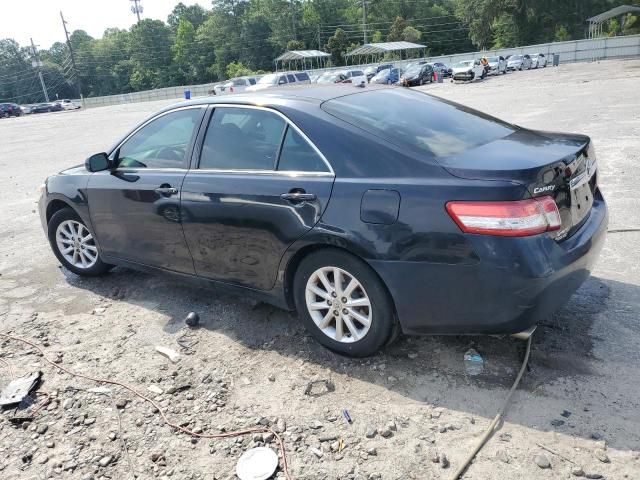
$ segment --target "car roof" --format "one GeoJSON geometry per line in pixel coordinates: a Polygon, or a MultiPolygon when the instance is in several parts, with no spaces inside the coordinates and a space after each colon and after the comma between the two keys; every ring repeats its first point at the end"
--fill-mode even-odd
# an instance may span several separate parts
{"type": "Polygon", "coordinates": [[[368,91],[390,88],[382,85],[368,85],[364,88],[354,86],[351,88],[344,85],[323,84],[311,84],[254,92],[245,92],[227,96],[218,96],[204,97],[174,104],[161,111],[167,111],[175,108],[193,105],[224,104],[255,105],[268,106],[281,105],[288,100],[304,102],[319,105],[326,101],[348,95],[364,93],[368,91]]]}

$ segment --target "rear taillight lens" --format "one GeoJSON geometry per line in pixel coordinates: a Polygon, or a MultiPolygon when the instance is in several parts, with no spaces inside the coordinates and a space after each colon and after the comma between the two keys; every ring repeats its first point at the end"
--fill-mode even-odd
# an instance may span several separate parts
{"type": "Polygon", "coordinates": [[[503,236],[527,236],[560,229],[561,221],[557,205],[551,196],[545,196],[525,200],[513,201],[479,202],[473,201],[451,201],[446,204],[446,210],[463,232],[468,233],[503,236]]]}

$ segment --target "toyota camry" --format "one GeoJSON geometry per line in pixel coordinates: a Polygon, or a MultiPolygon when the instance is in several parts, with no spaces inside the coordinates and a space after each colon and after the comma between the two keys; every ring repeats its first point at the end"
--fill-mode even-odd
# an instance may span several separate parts
{"type": "Polygon", "coordinates": [[[451,102],[408,89],[369,86],[364,89],[317,86],[194,100],[166,108],[135,127],[106,152],[93,155],[83,164],[49,177],[43,186],[38,210],[53,253],[65,268],[84,277],[106,274],[114,265],[173,274],[199,283],[224,287],[294,311],[318,342],[344,355],[370,356],[401,332],[408,334],[509,334],[526,332],[563,305],[588,276],[603,243],[607,225],[607,207],[599,189],[595,149],[588,136],[525,129],[451,102]]]}

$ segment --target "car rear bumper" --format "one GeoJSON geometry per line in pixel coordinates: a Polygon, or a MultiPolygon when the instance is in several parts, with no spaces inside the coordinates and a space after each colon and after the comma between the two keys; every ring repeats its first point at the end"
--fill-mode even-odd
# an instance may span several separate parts
{"type": "Polygon", "coordinates": [[[573,236],[559,243],[545,234],[519,238],[469,235],[469,239],[480,260],[473,265],[458,265],[418,262],[369,261],[386,284],[394,300],[399,321],[404,332],[410,334],[509,334],[521,332],[549,316],[566,303],[570,297],[588,277],[605,240],[608,221],[607,205],[599,193],[587,220],[573,236]]]}

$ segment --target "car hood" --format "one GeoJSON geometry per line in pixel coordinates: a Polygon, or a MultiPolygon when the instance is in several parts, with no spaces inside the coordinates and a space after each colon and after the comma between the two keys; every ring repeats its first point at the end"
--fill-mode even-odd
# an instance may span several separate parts
{"type": "Polygon", "coordinates": [[[66,169],[59,172],[59,175],[80,175],[87,174],[88,172],[85,167],[84,164],[80,164],[66,169]]]}
{"type": "Polygon", "coordinates": [[[453,73],[460,73],[467,72],[473,69],[473,67],[471,66],[466,66],[464,67],[456,67],[452,68],[453,73]]]}

